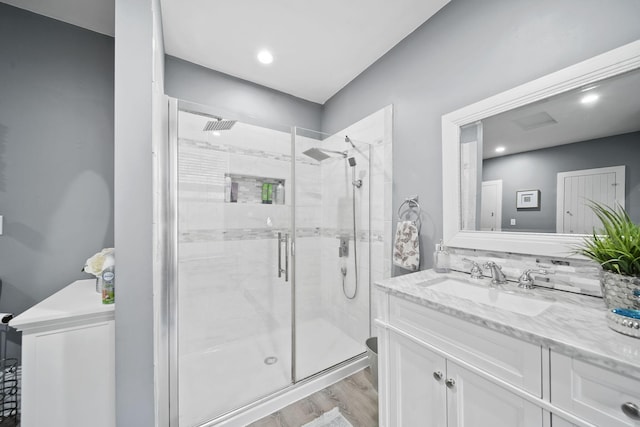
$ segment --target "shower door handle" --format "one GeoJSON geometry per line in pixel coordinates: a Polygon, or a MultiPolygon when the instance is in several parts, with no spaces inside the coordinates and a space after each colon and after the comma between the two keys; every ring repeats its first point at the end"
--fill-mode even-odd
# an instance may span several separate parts
{"type": "Polygon", "coordinates": [[[289,236],[288,232],[285,236],[283,240],[282,235],[280,231],[278,234],[278,278],[282,277],[282,273],[285,273],[285,281],[288,281],[289,259],[288,250],[289,236]],[[282,245],[284,242],[285,256],[285,269],[282,268],[282,245]]]}
{"type": "Polygon", "coordinates": [[[285,236],[284,249],[285,247],[285,282],[288,282],[289,274],[289,236],[288,232],[285,236]]]}
{"type": "Polygon", "coordinates": [[[281,276],[283,271],[282,268],[282,258],[281,254],[282,248],[281,249],[282,243],[282,233],[278,232],[277,244],[278,260],[278,266],[277,270],[279,279],[281,276]]]}

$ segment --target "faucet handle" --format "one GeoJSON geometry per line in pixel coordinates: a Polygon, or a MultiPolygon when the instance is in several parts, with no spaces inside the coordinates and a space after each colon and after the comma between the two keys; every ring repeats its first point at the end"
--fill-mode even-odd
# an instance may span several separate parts
{"type": "Polygon", "coordinates": [[[470,274],[471,278],[476,279],[480,279],[484,277],[481,266],[475,261],[468,258],[463,258],[462,261],[467,262],[472,264],[471,271],[470,269],[470,274]]]}
{"type": "Polygon", "coordinates": [[[534,286],[534,279],[531,274],[540,274],[544,275],[548,274],[548,271],[544,269],[525,269],[519,278],[518,286],[525,289],[532,289],[534,286]]]}
{"type": "Polygon", "coordinates": [[[502,267],[498,264],[493,261],[486,261],[483,266],[484,269],[487,269],[496,268],[500,270],[502,270],[502,267]]]}

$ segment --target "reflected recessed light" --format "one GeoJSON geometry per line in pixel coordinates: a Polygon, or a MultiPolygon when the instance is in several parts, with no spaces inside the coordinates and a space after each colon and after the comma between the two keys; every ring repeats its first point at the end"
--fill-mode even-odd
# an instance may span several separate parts
{"type": "Polygon", "coordinates": [[[594,89],[598,87],[600,85],[592,85],[585,87],[581,89],[581,92],[586,92],[594,89]]]}
{"type": "Polygon", "coordinates": [[[214,131],[212,132],[213,136],[218,137],[221,135],[219,131],[214,131]]]}
{"type": "Polygon", "coordinates": [[[267,50],[263,50],[258,53],[257,58],[261,64],[271,64],[273,61],[273,55],[267,50]]]}
{"type": "Polygon", "coordinates": [[[495,150],[497,153],[501,153],[505,151],[505,147],[501,146],[499,148],[498,146],[495,150]]]}
{"type": "Polygon", "coordinates": [[[581,103],[586,104],[594,103],[595,102],[599,99],[599,95],[595,93],[589,93],[581,98],[581,103]]]}

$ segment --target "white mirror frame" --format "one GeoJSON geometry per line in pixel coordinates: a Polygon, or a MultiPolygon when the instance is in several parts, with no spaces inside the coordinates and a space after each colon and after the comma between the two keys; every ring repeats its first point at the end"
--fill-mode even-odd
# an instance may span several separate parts
{"type": "Polygon", "coordinates": [[[483,100],[442,116],[443,203],[443,237],[446,245],[452,247],[566,258],[576,257],[572,253],[572,247],[581,242],[582,237],[578,235],[539,233],[470,231],[460,229],[461,220],[460,141],[460,126],[468,124],[528,104],[620,74],[640,67],[640,40],[633,42],[483,100]]]}

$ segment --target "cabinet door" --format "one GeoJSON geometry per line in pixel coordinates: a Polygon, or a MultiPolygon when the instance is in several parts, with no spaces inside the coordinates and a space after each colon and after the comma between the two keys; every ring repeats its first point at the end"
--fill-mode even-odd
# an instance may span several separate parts
{"type": "Polygon", "coordinates": [[[454,363],[447,361],[447,381],[455,381],[453,385],[447,383],[448,419],[448,427],[541,427],[543,423],[543,412],[541,408],[454,363]]]}
{"type": "Polygon", "coordinates": [[[567,411],[595,425],[610,427],[633,427],[640,426],[640,421],[626,414],[622,408],[623,405],[640,406],[640,383],[638,379],[578,360],[555,352],[551,352],[551,400],[554,405],[567,411]]]}
{"type": "Polygon", "coordinates": [[[406,338],[390,332],[389,337],[389,392],[388,396],[389,408],[389,426],[425,427],[446,426],[446,388],[444,384],[446,363],[445,359],[437,355],[406,338]],[[442,377],[438,380],[433,373],[441,373],[442,377]]]}
{"type": "Polygon", "coordinates": [[[551,418],[552,422],[552,427],[578,427],[569,422],[553,414],[551,418]]]}

